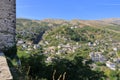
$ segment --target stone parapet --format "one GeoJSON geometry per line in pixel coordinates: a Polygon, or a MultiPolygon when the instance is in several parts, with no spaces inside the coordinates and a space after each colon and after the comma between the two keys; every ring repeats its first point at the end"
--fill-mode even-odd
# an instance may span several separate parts
{"type": "Polygon", "coordinates": [[[0,52],[0,80],[13,80],[13,77],[12,76],[9,68],[5,57],[4,54],[5,53],[0,52]]]}

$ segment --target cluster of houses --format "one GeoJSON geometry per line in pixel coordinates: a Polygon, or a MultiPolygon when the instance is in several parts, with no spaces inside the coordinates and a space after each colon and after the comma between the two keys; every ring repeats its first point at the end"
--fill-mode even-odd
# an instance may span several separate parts
{"type": "Polygon", "coordinates": [[[57,46],[53,46],[46,48],[44,48],[44,49],[45,52],[43,53],[48,54],[53,54],[53,53],[57,54],[61,54],[74,53],[76,49],[80,48],[81,46],[77,44],[75,45],[70,45],[69,43],[65,45],[64,44],[60,44],[56,47],[57,46]]]}
{"type": "Polygon", "coordinates": [[[88,45],[90,47],[92,47],[92,49],[98,47],[99,47],[98,51],[94,51],[93,49],[93,51],[89,53],[90,59],[95,62],[105,63],[107,67],[111,69],[112,70],[116,70],[116,68],[119,68],[120,70],[120,55],[119,57],[118,53],[120,50],[120,43],[118,42],[112,43],[114,42],[109,43],[102,41],[103,42],[97,41],[96,41],[93,43],[89,42],[88,45]],[[107,54],[104,52],[107,51],[107,54]],[[107,49],[106,47],[107,44],[107,49]],[[107,50],[108,48],[108,52],[107,50]],[[103,48],[104,47],[106,48],[103,48]],[[103,49],[100,49],[101,48],[103,49]]]}
{"type": "MultiPolygon", "coordinates": [[[[120,70],[120,55],[119,57],[118,53],[120,50],[120,43],[118,42],[111,43],[107,43],[107,41],[101,40],[97,40],[93,42],[88,42],[87,45],[91,50],[91,52],[89,54],[90,59],[95,62],[105,63],[107,67],[113,70],[116,70],[116,65],[120,70]],[[106,55],[105,50],[106,52],[108,48],[110,51],[109,50],[107,54],[106,55]],[[94,50],[97,48],[99,50],[94,50]]],[[[63,44],[61,43],[56,46],[52,46],[46,47],[43,48],[43,54],[63,54],[74,53],[77,49],[81,49],[82,44],[81,46],[80,44],[76,42],[77,43],[72,44],[72,43],[63,44]]],[[[49,42],[48,41],[44,41],[44,43],[42,44],[34,44],[31,42],[30,41],[18,40],[17,45],[17,46],[21,46],[23,50],[30,51],[39,49],[41,47],[40,45],[44,46],[49,45],[49,42]]],[[[51,62],[53,58],[49,56],[46,61],[49,62],[51,62]]],[[[59,36],[56,36],[56,38],[59,38],[59,36]]]]}
{"type": "Polygon", "coordinates": [[[101,53],[103,52],[90,52],[89,55],[92,61],[99,62],[104,62],[108,59],[101,53]]]}
{"type": "MultiPolygon", "coordinates": [[[[118,51],[120,51],[120,43],[118,42],[114,42],[110,41],[112,42],[105,40],[96,40],[93,42],[88,42],[87,44],[87,48],[88,47],[90,48],[92,52],[89,53],[90,59],[95,62],[105,63],[107,67],[113,70],[116,70],[116,66],[120,68],[120,58],[118,54],[118,51]],[[107,50],[107,54],[106,52],[107,50]]],[[[75,49],[81,49],[82,46],[86,46],[85,44],[83,45],[81,43],[81,45],[78,43],[74,44],[74,45],[70,43],[65,44],[67,45],[63,44],[58,44],[58,46],[52,46],[44,48],[45,54],[62,54],[73,53],[77,50],[75,49]]],[[[52,60],[51,56],[50,58],[49,56],[47,59],[48,62],[52,60]]],[[[47,45],[49,45],[49,42],[47,41],[43,42],[47,45]]],[[[61,36],[56,36],[56,38],[58,38],[61,36]]],[[[64,39],[66,38],[62,37],[60,37],[64,39]]]]}
{"type": "Polygon", "coordinates": [[[34,44],[30,41],[18,40],[17,45],[17,46],[21,46],[22,48],[22,50],[30,51],[39,49],[41,46],[38,44],[34,44]]]}

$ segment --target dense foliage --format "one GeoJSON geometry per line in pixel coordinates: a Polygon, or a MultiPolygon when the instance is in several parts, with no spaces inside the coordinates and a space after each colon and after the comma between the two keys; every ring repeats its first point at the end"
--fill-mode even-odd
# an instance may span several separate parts
{"type": "Polygon", "coordinates": [[[72,59],[74,60],[70,60],[65,58],[56,57],[56,59],[54,59],[53,58],[52,63],[49,64],[45,63],[45,56],[43,55],[37,55],[37,54],[33,56],[28,57],[30,58],[21,57],[22,63],[22,70],[25,72],[23,72],[26,76],[26,78],[39,80],[44,79],[48,80],[52,80],[53,78],[53,74],[56,69],[55,77],[54,75],[55,79],[56,80],[60,77],[61,74],[61,80],[62,78],[64,73],[66,73],[65,78],[65,80],[96,80],[97,77],[97,80],[100,80],[104,78],[105,78],[105,77],[104,73],[99,71],[95,71],[91,70],[89,65],[90,63],[90,61],[85,61],[87,62],[83,63],[84,59],[80,56],[76,56],[72,59]]]}

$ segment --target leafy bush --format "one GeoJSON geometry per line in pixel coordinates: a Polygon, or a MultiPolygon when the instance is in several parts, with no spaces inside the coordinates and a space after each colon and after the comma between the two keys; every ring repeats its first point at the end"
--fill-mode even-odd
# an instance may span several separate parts
{"type": "Polygon", "coordinates": [[[43,55],[36,55],[32,56],[28,58],[21,58],[22,64],[22,70],[25,74],[27,76],[30,78],[35,80],[37,78],[38,80],[41,79],[39,80],[43,79],[52,80],[52,75],[53,77],[54,70],[56,70],[56,72],[54,76],[55,80],[57,80],[61,74],[63,76],[62,74],[66,73],[65,80],[88,80],[86,79],[91,80],[101,80],[103,76],[104,77],[105,77],[103,73],[104,72],[92,71],[90,68],[88,62],[84,63],[83,62],[84,59],[83,58],[79,56],[77,58],[77,56],[73,58],[75,59],[71,60],[65,59],[60,59],[59,57],[52,60],[52,63],[48,65],[44,62],[45,60],[45,56],[43,55]]]}

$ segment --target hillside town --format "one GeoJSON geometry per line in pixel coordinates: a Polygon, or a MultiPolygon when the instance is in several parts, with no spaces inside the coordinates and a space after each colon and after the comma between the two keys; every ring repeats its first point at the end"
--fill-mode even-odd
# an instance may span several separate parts
{"type": "MultiPolygon", "coordinates": [[[[74,53],[77,51],[75,50],[82,49],[82,46],[87,46],[90,50],[91,52],[88,53],[89,56],[92,61],[96,63],[97,62],[103,63],[107,65],[106,66],[112,70],[116,70],[117,67],[119,70],[120,66],[120,42],[116,42],[110,39],[108,40],[110,41],[104,40],[95,40],[94,42],[90,42],[83,44],[81,44],[77,42],[73,44],[74,43],[70,43],[68,42],[67,44],[63,44],[61,43],[56,46],[52,46],[46,47],[43,48],[43,54],[57,54],[55,55],[66,54],[74,53]]],[[[41,48],[42,46],[46,46],[50,44],[49,43],[48,41],[42,41],[45,43],[34,44],[30,41],[19,40],[17,43],[17,46],[21,46],[23,51],[24,49],[26,52],[26,54],[30,52],[31,51],[37,50],[41,48]]],[[[54,58],[49,56],[47,59],[48,62],[52,60],[50,59],[54,58]]],[[[66,38],[63,38],[63,40],[66,40],[66,38]]],[[[55,37],[58,38],[58,36],[55,37]]]]}
{"type": "MultiPolygon", "coordinates": [[[[50,75],[53,71],[49,73],[46,69],[46,68],[50,70],[53,69],[52,66],[57,66],[56,68],[64,69],[73,70],[69,72],[75,73],[74,72],[74,70],[84,70],[82,72],[88,68],[93,71],[93,73],[97,71],[101,72],[100,74],[104,73],[104,74],[109,77],[106,79],[114,80],[116,77],[114,76],[114,79],[109,75],[116,75],[119,74],[120,64],[120,43],[119,26],[114,25],[111,23],[105,23],[107,22],[102,23],[101,21],[95,21],[75,20],[68,21],[64,20],[49,19],[38,21],[34,20],[18,19],[17,24],[17,38],[16,36],[17,46],[18,56],[20,57],[20,61],[22,66],[26,66],[29,70],[29,64],[33,70],[36,70],[35,66],[39,66],[42,70],[43,71],[44,70],[43,74],[48,74],[50,75]],[[44,67],[40,67],[41,63],[44,63],[44,67]],[[82,65],[86,65],[85,66],[81,68],[82,65]],[[106,25],[110,25],[107,28],[106,25]],[[87,68],[85,69],[81,69],[85,67],[87,68]],[[60,65],[62,66],[60,68],[59,64],[60,65]],[[70,68],[74,68],[75,69],[70,69],[70,68]],[[110,26],[114,26],[114,28],[112,27],[110,26]],[[79,69],[76,68],[77,66],[79,69]],[[26,60],[23,59],[25,58],[26,60]],[[89,67],[86,66],[88,65],[89,67]]],[[[76,80],[80,80],[77,77],[76,80]]],[[[25,67],[24,69],[26,71],[27,71],[25,67]]],[[[37,75],[36,73],[33,75],[37,75]]],[[[82,75],[81,73],[77,72],[82,75]]],[[[41,74],[41,70],[40,69],[40,71],[41,74]]]]}

